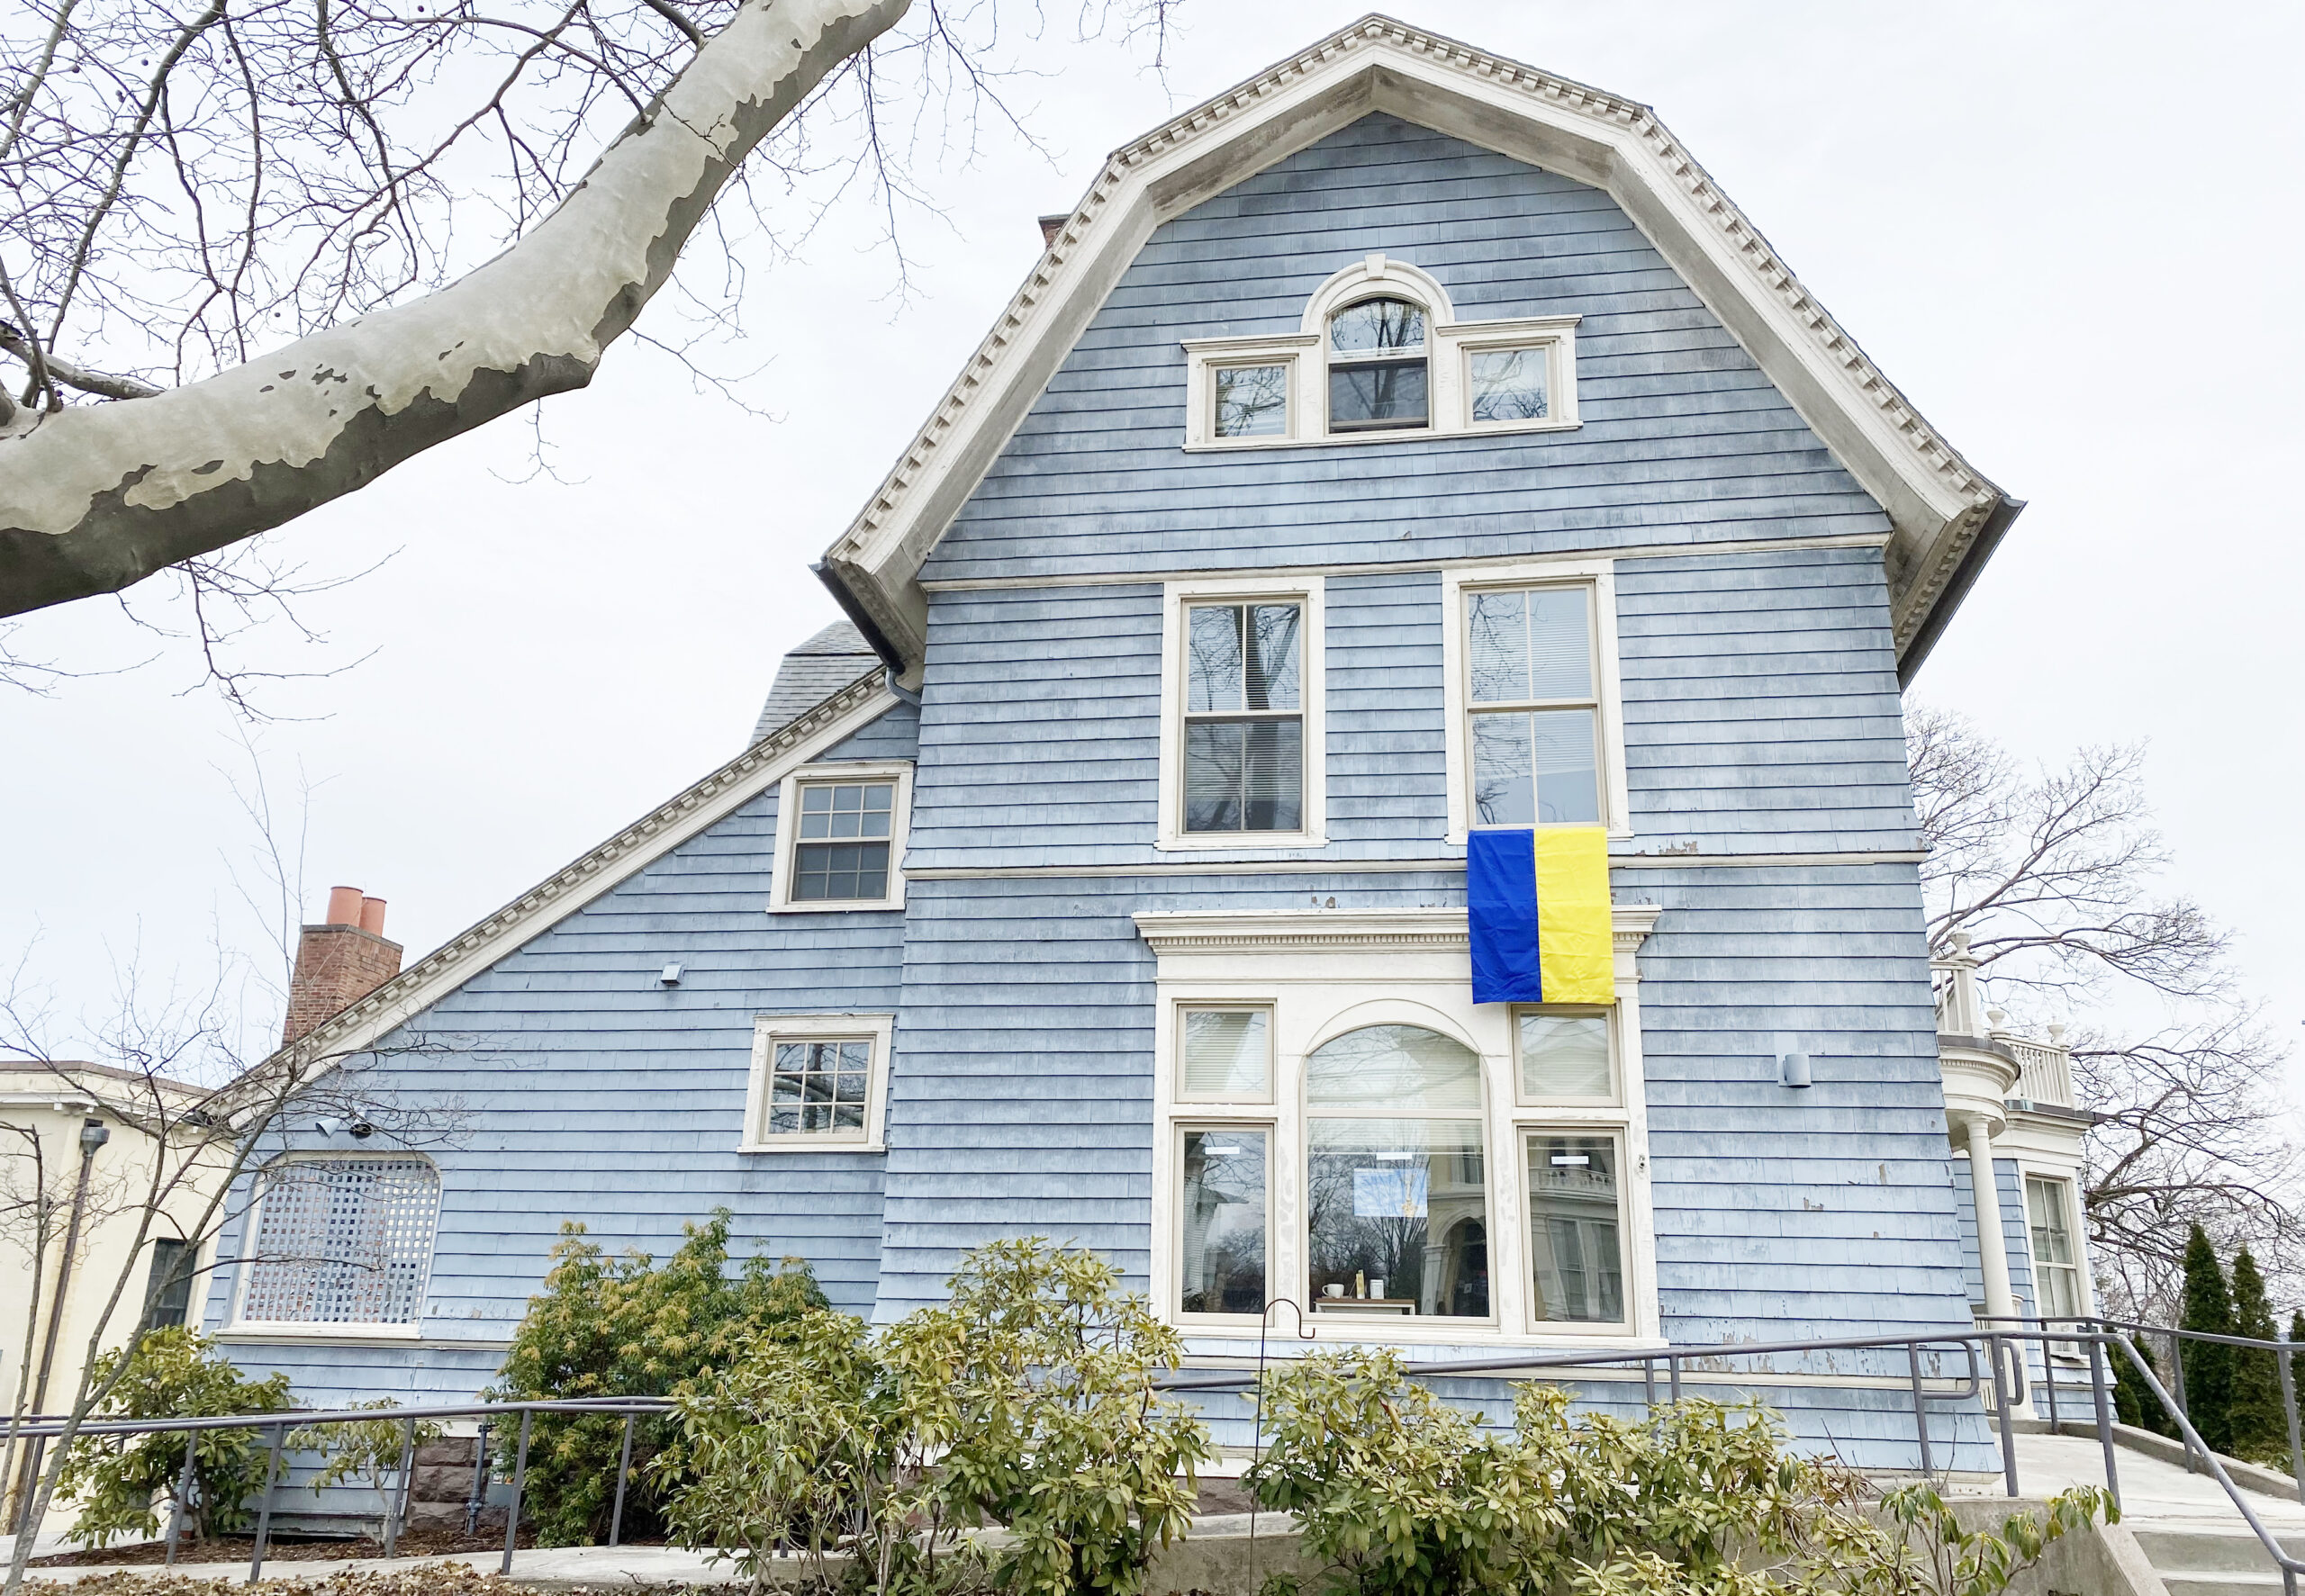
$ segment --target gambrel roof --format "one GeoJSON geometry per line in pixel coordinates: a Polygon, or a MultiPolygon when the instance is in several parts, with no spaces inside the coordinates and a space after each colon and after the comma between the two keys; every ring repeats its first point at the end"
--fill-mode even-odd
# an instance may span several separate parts
{"type": "Polygon", "coordinates": [[[917,666],[924,649],[927,606],[918,574],[936,545],[1154,228],[1364,116],[1383,112],[1604,190],[1618,203],[1888,516],[1894,530],[1885,554],[1900,672],[1911,677],[2020,507],[1934,430],[1797,280],[1775,250],[1646,106],[1373,14],[1117,149],[927,424],[818,569],[876,650],[899,671],[917,666]]]}

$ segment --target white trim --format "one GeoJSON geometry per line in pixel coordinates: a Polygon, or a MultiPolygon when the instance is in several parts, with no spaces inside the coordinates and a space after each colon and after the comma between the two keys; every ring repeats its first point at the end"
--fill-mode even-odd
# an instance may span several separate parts
{"type": "Polygon", "coordinates": [[[885,672],[875,669],[757,743],[753,747],[456,937],[276,1055],[270,1063],[289,1066],[354,1055],[430,1007],[510,953],[768,790],[789,769],[816,757],[897,707],[900,700],[885,690],[885,672]]]}
{"type": "Polygon", "coordinates": [[[1154,846],[1162,852],[1228,851],[1313,848],[1325,846],[1325,626],[1324,579],[1315,574],[1291,579],[1244,576],[1171,582],[1163,585],[1161,659],[1162,686],[1158,764],[1158,807],[1154,846]],[[1291,832],[1186,833],[1182,825],[1184,687],[1183,609],[1201,600],[1242,601],[1252,599],[1302,603],[1300,692],[1304,765],[1301,829],[1291,832]]]}
{"type": "Polygon", "coordinates": [[[829,1151],[885,1153],[885,1107],[894,1015],[881,1014],[777,1014],[756,1015],[746,1103],[737,1151],[746,1155],[829,1151]],[[867,1038],[872,1047],[864,1127],[860,1133],[827,1132],[767,1133],[761,1129],[766,1109],[767,1078],[777,1041],[867,1038]]]}
{"type": "MultiPolygon", "coordinates": [[[[348,1150],[288,1150],[257,1170],[255,1195],[241,1226],[244,1256],[235,1263],[225,1330],[283,1341],[377,1339],[397,1342],[422,1339],[421,1325],[429,1315],[430,1274],[435,1263],[446,1188],[438,1162],[424,1153],[407,1148],[348,1150]],[[433,1176],[431,1227],[423,1265],[423,1276],[416,1291],[416,1315],[405,1323],[254,1320],[244,1317],[244,1305],[253,1271],[258,1266],[264,1209],[278,1171],[288,1165],[378,1160],[407,1160],[424,1164],[433,1176]]],[[[187,1324],[194,1322],[188,1310],[187,1324]]]]}
{"type": "Polygon", "coordinates": [[[927,555],[1155,227],[1370,113],[1385,112],[1610,193],[1892,520],[1892,619],[1898,655],[1905,658],[1988,519],[2010,501],[1927,423],[1767,245],[1767,240],[1646,106],[1383,17],[1364,18],[1179,116],[1114,154],[1017,295],[847,531],[827,552],[826,565],[901,654],[917,660],[925,643],[926,603],[916,580],[927,555]]]}
{"type": "Polygon", "coordinates": [[[1174,1308],[1180,1282],[1179,1129],[1228,1124],[1268,1128],[1268,1294],[1296,1299],[1304,1292],[1304,1059],[1324,1041],[1362,1025],[1391,1022],[1419,1024],[1451,1036],[1483,1057],[1489,1198],[1491,1320],[1321,1318],[1322,1339],[1425,1345],[1559,1347],[1651,1344],[1660,1337],[1639,1013],[1638,949],[1661,911],[1655,906],[1619,906],[1614,912],[1617,993],[1612,1037],[1621,1099],[1612,1105],[1523,1105],[1516,1101],[1514,1005],[1472,1004],[1465,914],[1462,910],[1279,911],[1144,911],[1133,918],[1156,959],[1152,1292],[1156,1312],[1198,1336],[1255,1332],[1254,1316],[1180,1314],[1174,1308]],[[1525,1245],[1526,1196],[1516,1166],[1525,1129],[1573,1124],[1623,1136],[1625,1284],[1632,1321],[1623,1328],[1546,1326],[1532,1318],[1525,1245]],[[1274,1104],[1180,1102],[1176,1096],[1178,1010],[1192,1005],[1270,1004],[1274,1104]]]}
{"type": "Polygon", "coordinates": [[[1333,275],[1308,298],[1297,334],[1183,339],[1188,362],[1187,451],[1366,445],[1480,434],[1564,430],[1577,428],[1575,330],[1582,317],[1569,314],[1459,323],[1445,287],[1433,275],[1406,263],[1374,254],[1333,275]],[[1429,420],[1421,427],[1332,433],[1327,426],[1328,367],[1326,322],[1338,311],[1379,293],[1417,302],[1426,314],[1429,420]],[[1471,353],[1523,347],[1543,349],[1548,358],[1547,416],[1532,420],[1478,423],[1470,417],[1468,360],[1471,353]],[[1287,366],[1288,392],[1286,424],[1279,435],[1220,438],[1215,428],[1215,373],[1221,369],[1261,365],[1287,366]]]}
{"type": "Polygon", "coordinates": [[[1614,558],[1587,558],[1579,560],[1511,561],[1444,567],[1441,573],[1444,681],[1444,762],[1447,787],[1447,843],[1463,846],[1469,828],[1469,700],[1467,653],[1463,638],[1463,593],[1467,590],[1537,586],[1586,587],[1592,595],[1598,717],[1602,819],[1613,842],[1633,838],[1625,760],[1614,558]]]}
{"type": "MultiPolygon", "coordinates": [[[[921,880],[1064,878],[1095,879],[1234,874],[1243,873],[1244,861],[1197,861],[1116,864],[1068,864],[911,868],[908,878],[921,880]]],[[[1610,869],[1640,869],[1855,867],[1922,863],[1929,855],[1918,851],[1761,854],[1704,854],[1695,852],[1610,854],[1610,869]]],[[[1405,859],[1277,859],[1245,861],[1257,874],[1356,875],[1463,871],[1465,861],[1461,855],[1405,859]]]]}
{"type": "Polygon", "coordinates": [[[801,764],[785,771],[779,786],[774,861],[767,911],[773,914],[793,914],[900,909],[904,904],[905,877],[901,867],[908,834],[914,763],[909,761],[857,761],[801,764]],[[798,839],[799,794],[804,785],[892,781],[889,865],[884,894],[877,898],[794,902],[789,897],[798,839]]]}
{"type": "MultiPolygon", "coordinates": [[[[1862,533],[1766,539],[1739,539],[1683,546],[1625,545],[1605,550],[1605,556],[1615,561],[1743,555],[1812,550],[1883,549],[1893,540],[1888,533],[1862,533]]],[[[925,579],[917,584],[928,593],[971,591],[1026,591],[1046,588],[1144,587],[1170,581],[1190,581],[1238,573],[1155,570],[1137,573],[1052,573],[1025,576],[925,579]]],[[[1495,555],[1435,560],[1423,556],[1408,562],[1364,562],[1308,566],[1255,567],[1264,577],[1285,578],[1316,573],[1328,576],[1411,574],[1455,567],[1478,567],[1496,561],[1495,555]]],[[[1515,561],[1534,564],[1589,562],[1599,556],[1594,550],[1583,549],[1548,554],[1534,552],[1512,556],[1515,561]]]]}

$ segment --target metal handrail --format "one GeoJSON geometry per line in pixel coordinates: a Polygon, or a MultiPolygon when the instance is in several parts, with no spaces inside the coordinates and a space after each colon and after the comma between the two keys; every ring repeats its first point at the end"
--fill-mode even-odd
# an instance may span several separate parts
{"type": "MultiPolygon", "coordinates": [[[[1820,1371],[1723,1366],[1782,1354],[1850,1351],[1902,1352],[1923,1473],[1937,1473],[1928,1410],[1981,1398],[1990,1367],[2006,1494],[2020,1495],[2008,1359],[2013,1346],[2038,1341],[2045,1364],[2054,1343],[2087,1348],[2093,1405],[2108,1491],[2118,1506],[2120,1489],[2103,1345],[2116,1341],[2180,1426],[2189,1453],[2196,1449],[2284,1575],[2286,1596],[2297,1596],[2296,1578],[2305,1563],[2290,1557],[2253,1511],[2185,1415],[2182,1400],[2164,1387],[2121,1331],[2138,1330],[2276,1351],[2295,1446],[2298,1410],[2286,1356],[2305,1347],[2126,1323],[2097,1317],[1985,1316],[1987,1322],[1896,1336],[1818,1338],[1769,1342],[1595,1348],[1409,1363],[1406,1372],[1417,1380],[1641,1366],[1646,1400],[1656,1406],[1661,1363],[1669,1402],[1680,1400],[1686,1373],[1736,1376],[1739,1384],[1767,1385],[1774,1376],[1816,1380],[1820,1371]],[[1965,1372],[1948,1375],[1941,1366],[1957,1350],[1965,1372]],[[1992,1328],[2015,1318],[2017,1328],[1992,1328]],[[1925,1374],[1925,1357],[1939,1366],[1925,1374]]],[[[384,1552],[392,1556],[406,1516],[418,1425],[428,1420],[479,1417],[482,1420],[474,1508],[488,1467],[487,1432],[516,1413],[520,1416],[501,1572],[511,1572],[534,1419],[538,1413],[625,1419],[608,1545],[619,1545],[636,1422],[673,1410],[670,1398],[605,1396],[362,1409],[305,1410],[178,1419],[113,1419],[85,1421],[74,1433],[98,1437],[249,1429],[267,1436],[267,1463],[248,1578],[253,1582],[261,1573],[286,1432],[294,1428],[384,1420],[406,1425],[395,1499],[384,1521],[384,1552]]],[[[1236,1391],[1258,1384],[1255,1368],[1164,1371],[1152,1380],[1156,1388],[1174,1393],[1236,1391]]],[[[167,1562],[176,1563],[195,1450],[189,1447],[168,1525],[167,1562]]],[[[45,1419],[20,1426],[18,1435],[41,1442],[62,1433],[65,1420],[45,1419]]],[[[1821,1378],[1872,1382],[1894,1375],[1824,1370],[1821,1378]]]]}

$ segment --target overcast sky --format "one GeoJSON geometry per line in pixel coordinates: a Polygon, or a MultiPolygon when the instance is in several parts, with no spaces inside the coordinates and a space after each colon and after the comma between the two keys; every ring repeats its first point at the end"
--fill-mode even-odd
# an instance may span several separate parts
{"type": "MultiPolygon", "coordinates": [[[[2029,508],[1921,677],[1918,697],[1966,712],[2030,759],[2061,760],[2075,743],[2150,739],[2150,783],[2182,887],[2240,932],[2240,962],[2284,1035],[2305,1038],[2300,867],[2275,842],[2305,775],[2294,695],[2305,674],[2299,515],[2299,60],[2305,59],[2305,6],[1984,4],[1503,3],[1405,5],[1406,20],[1650,103],[1936,427],[2029,508]]],[[[741,749],[781,652],[836,616],[806,566],[845,527],[1038,256],[1037,213],[1070,210],[1111,148],[1353,18],[1357,5],[1183,0],[1164,85],[1137,51],[1053,36],[1015,46],[1038,76],[1010,90],[1045,152],[988,131],[975,163],[922,174],[943,214],[905,223],[915,293],[904,297],[864,207],[837,212],[793,264],[748,279],[746,345],[701,356],[768,417],[751,416],[650,348],[619,347],[590,391],[550,401],[542,428],[559,481],[530,475],[529,424],[517,419],[429,453],[272,540],[314,575],[382,568],[299,607],[323,646],[272,627],[244,655],[266,670],[352,669],[258,688],[276,721],[252,731],[287,847],[302,843],[306,915],[341,881],[390,900],[388,933],[417,959],[741,749]]],[[[0,691],[0,810],[9,843],[0,885],[0,955],[47,996],[60,1038],[104,1013],[131,965],[143,991],[205,992],[220,943],[268,960],[249,821],[244,726],[207,691],[181,648],[135,670],[67,682],[44,699],[0,691]]],[[[125,665],[157,650],[108,603],[38,617],[13,646],[80,667],[125,665]]],[[[669,340],[682,331],[668,297],[641,324],[669,340]]]]}

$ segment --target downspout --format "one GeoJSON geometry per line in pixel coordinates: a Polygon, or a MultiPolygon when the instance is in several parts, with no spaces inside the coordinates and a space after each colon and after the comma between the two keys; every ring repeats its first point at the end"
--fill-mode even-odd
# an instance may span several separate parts
{"type": "MultiPolygon", "coordinates": [[[[101,1119],[85,1118],[79,1137],[82,1156],[49,1315],[41,1357],[29,1410],[33,1415],[42,1413],[59,1336],[70,1276],[83,1222],[95,1151],[109,1141],[109,1131],[101,1119]]],[[[42,1449],[37,1443],[27,1448],[20,1466],[16,1492],[18,1500],[29,1506],[30,1474],[38,1467],[34,1461],[42,1449]]]]}

